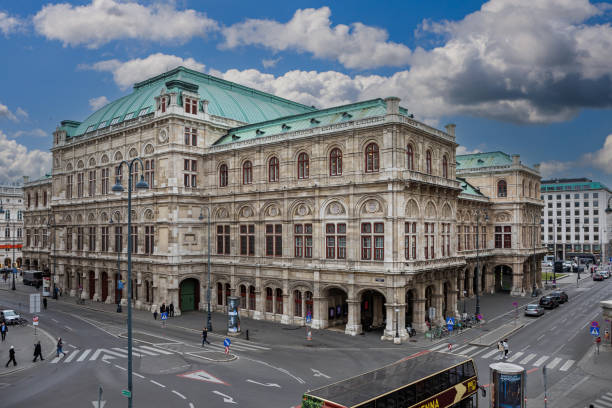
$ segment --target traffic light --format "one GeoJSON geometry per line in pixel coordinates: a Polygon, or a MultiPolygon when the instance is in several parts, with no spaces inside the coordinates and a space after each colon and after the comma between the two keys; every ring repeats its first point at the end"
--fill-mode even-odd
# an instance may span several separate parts
{"type": "Polygon", "coordinates": [[[555,261],[554,264],[554,272],[557,273],[563,273],[563,262],[561,261],[555,261]]]}

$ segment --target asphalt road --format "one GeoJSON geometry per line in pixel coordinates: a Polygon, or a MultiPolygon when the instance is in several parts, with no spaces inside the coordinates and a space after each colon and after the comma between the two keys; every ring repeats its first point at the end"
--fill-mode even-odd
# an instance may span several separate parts
{"type": "MultiPolygon", "coordinates": [[[[211,407],[235,406],[250,407],[291,407],[299,405],[301,396],[305,391],[385,365],[422,350],[410,344],[396,345],[381,341],[379,346],[356,347],[353,340],[348,346],[311,347],[307,344],[265,344],[234,340],[230,351],[236,358],[231,361],[213,361],[223,359],[222,336],[212,334],[208,337],[212,344],[201,348],[199,332],[169,326],[162,328],[159,321],[136,320],[134,324],[135,339],[134,376],[134,406],[211,407]]],[[[124,406],[128,403],[120,391],[127,388],[127,369],[125,329],[125,314],[104,313],[80,307],[76,304],[51,302],[49,310],[40,314],[41,326],[54,336],[63,336],[68,354],[60,359],[50,359],[31,369],[0,377],[3,398],[0,405],[14,407],[87,407],[97,400],[99,385],[103,388],[103,399],[106,408],[124,406]]],[[[523,365],[528,370],[527,397],[537,399],[543,392],[541,368],[548,364],[548,387],[563,381],[578,382],[584,374],[576,362],[593,350],[592,339],[586,327],[593,320],[600,320],[599,300],[612,297],[612,279],[604,282],[582,281],[583,288],[569,289],[570,301],[539,318],[526,320],[527,324],[509,338],[510,350],[509,361],[523,365]]],[[[453,352],[472,355],[477,363],[480,384],[488,384],[488,366],[498,357],[493,348],[469,345],[469,340],[475,335],[468,330],[464,335],[452,337],[453,352]]],[[[11,308],[23,307],[27,300],[27,294],[2,291],[1,306],[11,308]]],[[[514,319],[511,313],[500,320],[500,324],[514,319]]],[[[445,342],[431,348],[445,347],[445,342]]],[[[564,408],[560,403],[554,407],[564,408]]]]}

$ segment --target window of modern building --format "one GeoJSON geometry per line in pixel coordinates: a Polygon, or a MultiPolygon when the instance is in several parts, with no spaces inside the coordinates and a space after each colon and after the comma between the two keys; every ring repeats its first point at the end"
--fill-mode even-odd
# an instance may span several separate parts
{"type": "Polygon", "coordinates": [[[548,205],[548,208],[553,208],[553,206],[551,202],[550,202],[546,205],[548,205]]]}
{"type": "Polygon", "coordinates": [[[189,146],[189,145],[193,146],[197,146],[197,129],[195,128],[185,127],[184,140],[185,145],[189,146]]]}
{"type": "Polygon", "coordinates": [[[594,226],[594,232],[599,232],[599,227],[598,226],[594,226]]]}
{"type": "Polygon", "coordinates": [[[366,146],[365,153],[365,173],[379,172],[379,149],[377,143],[371,143],[366,146]]]}
{"type": "Polygon", "coordinates": [[[575,207],[580,207],[580,202],[579,201],[575,201],[574,203],[575,207]]]}
{"type": "Polygon", "coordinates": [[[553,198],[553,196],[551,195],[546,196],[548,197],[548,200],[552,200],[553,198]]]}
{"type": "Polygon", "coordinates": [[[497,196],[500,197],[507,197],[507,184],[505,180],[499,180],[497,184],[497,196]]]}
{"type": "Polygon", "coordinates": [[[580,235],[575,235],[575,240],[578,241],[580,240],[580,235]]]}
{"type": "Polygon", "coordinates": [[[589,218],[584,218],[584,224],[589,224],[589,218]]]}
{"type": "Polygon", "coordinates": [[[155,245],[154,240],[154,226],[150,225],[152,226],[145,226],[145,254],[153,254],[154,252],[155,245]]]}
{"type": "Polygon", "coordinates": [[[326,259],[346,259],[346,223],[341,223],[335,224],[331,223],[327,223],[325,227],[326,229],[326,259]]]}
{"type": "Polygon", "coordinates": [[[599,241],[599,236],[598,235],[594,235],[593,241],[594,240],[595,241],[599,241]]]}
{"type": "Polygon", "coordinates": [[[228,184],[228,168],[226,164],[221,164],[220,168],[219,169],[219,186],[222,187],[226,187],[228,184]]]}
{"type": "Polygon", "coordinates": [[[589,207],[589,202],[587,201],[585,201],[583,205],[585,207],[589,207]]]}
{"type": "Polygon", "coordinates": [[[599,213],[598,209],[594,209],[593,211],[593,215],[599,215],[599,213]]]}
{"type": "Polygon", "coordinates": [[[557,200],[561,200],[561,197],[563,197],[559,194],[557,194],[556,197],[557,200]]]}
{"type": "Polygon", "coordinates": [[[565,197],[565,199],[569,200],[570,198],[570,194],[566,194],[565,197]]]}
{"type": "Polygon", "coordinates": [[[432,155],[430,150],[427,150],[426,153],[426,173],[428,174],[432,174],[432,155]]]}
{"type": "Polygon", "coordinates": [[[294,224],[294,249],[295,257],[302,258],[300,257],[308,258],[312,258],[312,248],[313,244],[312,231],[312,224],[294,224]]]}
{"type": "Polygon", "coordinates": [[[408,144],[407,149],[407,169],[410,170],[414,170],[414,155],[413,146],[410,144],[408,144]]]}
{"type": "Polygon", "coordinates": [[[593,199],[597,199],[598,197],[598,193],[593,193],[593,199]]]}
{"type": "Polygon", "coordinates": [[[583,196],[583,198],[587,199],[589,196],[589,194],[588,193],[584,193],[583,196]]]}
{"type": "Polygon", "coordinates": [[[298,155],[298,179],[308,179],[309,177],[309,157],[307,153],[303,152],[298,155]]]}
{"type": "Polygon", "coordinates": [[[598,224],[599,220],[598,217],[594,217],[593,220],[594,224],[598,224]]]}
{"type": "MultiPolygon", "coordinates": [[[[556,211],[556,215],[559,216],[561,216],[561,211],[556,211]]],[[[558,221],[560,221],[559,219],[558,221]]]]}
{"type": "Polygon", "coordinates": [[[242,168],[243,184],[252,184],[253,179],[252,174],[252,165],[251,161],[246,160],[243,164],[242,168]]]}
{"type": "Polygon", "coordinates": [[[282,224],[265,224],[265,250],[266,256],[274,256],[278,257],[282,256],[282,224]]]}
{"type": "Polygon", "coordinates": [[[556,208],[561,208],[561,203],[559,202],[556,203],[556,208]]]}
{"type": "Polygon", "coordinates": [[[417,257],[417,233],[416,222],[412,221],[413,222],[405,222],[405,260],[415,260],[417,257]]]}
{"type": "Polygon", "coordinates": [[[367,222],[361,224],[361,260],[384,260],[384,223],[373,223],[367,222]]]}
{"type": "Polygon", "coordinates": [[[424,251],[425,259],[435,259],[435,224],[432,222],[424,222],[424,251]]]}
{"type": "Polygon", "coordinates": [[[278,158],[273,156],[269,159],[268,164],[268,176],[269,182],[278,182],[279,180],[279,162],[278,158]]]}
{"type": "Polygon", "coordinates": [[[552,217],[553,213],[552,211],[548,211],[548,216],[551,217],[552,217]]]}
{"type": "Polygon", "coordinates": [[[571,213],[568,209],[565,213],[566,216],[570,216],[571,213]]]}
{"type": "Polygon", "coordinates": [[[571,203],[570,202],[566,202],[565,205],[566,209],[567,208],[571,207],[571,203]]]}
{"type": "Polygon", "coordinates": [[[144,176],[144,178],[148,185],[150,189],[154,188],[155,182],[155,163],[154,159],[149,159],[144,161],[145,165],[144,176]]]}
{"type": "Polygon", "coordinates": [[[255,228],[254,224],[249,224],[247,225],[240,225],[239,229],[240,233],[240,254],[248,256],[255,256],[255,228]]]}
{"type": "Polygon", "coordinates": [[[575,216],[579,216],[580,215],[580,211],[579,210],[575,210],[574,213],[575,216]]]}
{"type": "Polygon", "coordinates": [[[330,176],[338,176],[342,175],[342,152],[339,148],[335,148],[330,152],[329,167],[329,172],[330,176]]]}
{"type": "Polygon", "coordinates": [[[581,196],[577,193],[575,194],[574,195],[574,199],[579,199],[580,197],[581,196]]]}

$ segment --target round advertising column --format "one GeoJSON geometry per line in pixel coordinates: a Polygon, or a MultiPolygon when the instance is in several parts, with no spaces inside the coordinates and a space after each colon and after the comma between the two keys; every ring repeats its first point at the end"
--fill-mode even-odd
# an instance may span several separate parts
{"type": "Polygon", "coordinates": [[[490,370],[491,387],[490,394],[490,408],[525,408],[525,396],[526,372],[524,368],[519,365],[503,362],[494,363],[489,366],[490,370]]]}
{"type": "Polygon", "coordinates": [[[227,334],[234,336],[240,334],[240,326],[239,311],[240,299],[239,297],[229,296],[227,299],[228,321],[227,334]]]}

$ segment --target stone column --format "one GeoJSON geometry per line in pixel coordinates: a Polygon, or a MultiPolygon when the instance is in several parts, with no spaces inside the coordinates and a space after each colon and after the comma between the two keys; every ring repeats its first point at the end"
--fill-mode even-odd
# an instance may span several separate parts
{"type": "Polygon", "coordinates": [[[423,298],[418,298],[414,299],[413,314],[413,320],[412,327],[416,330],[420,332],[427,332],[427,326],[425,322],[425,317],[426,313],[425,306],[426,300],[423,295],[423,298]]]}
{"type": "Polygon", "coordinates": [[[89,272],[82,272],[82,280],[83,284],[82,286],[83,288],[81,292],[81,298],[86,300],[89,299],[89,291],[90,285],[95,285],[95,280],[94,282],[90,282],[89,276],[89,272]]]}
{"type": "Polygon", "coordinates": [[[443,325],[445,322],[443,316],[443,312],[442,308],[443,302],[443,294],[439,294],[437,293],[433,295],[433,304],[436,310],[435,317],[433,320],[432,324],[439,325],[443,325]]]}
{"type": "Polygon", "coordinates": [[[449,309],[451,314],[458,318],[460,317],[460,314],[458,310],[458,295],[459,291],[451,289],[448,294],[448,302],[450,306],[449,309]]]}
{"type": "Polygon", "coordinates": [[[94,271],[95,284],[94,285],[94,293],[93,300],[96,301],[100,301],[102,293],[101,284],[101,272],[99,268],[95,268],[94,271]]]}
{"type": "Polygon", "coordinates": [[[327,298],[317,296],[313,293],[313,313],[311,327],[316,329],[320,329],[328,326],[327,316],[327,312],[328,304],[327,298]]]}
{"type": "Polygon", "coordinates": [[[71,281],[71,285],[70,296],[75,297],[73,296],[77,296],[79,288],[78,287],[78,273],[81,273],[76,271],[71,271],[71,275],[70,277],[71,281]]]}
{"type": "Polygon", "coordinates": [[[360,334],[362,331],[362,326],[360,322],[360,310],[361,302],[358,300],[347,300],[348,308],[348,321],[345,330],[345,334],[353,335],[354,336],[360,334]]]}
{"type": "Polygon", "coordinates": [[[121,292],[121,302],[120,302],[122,306],[127,306],[128,289],[127,272],[128,271],[122,271],[121,273],[121,277],[120,279],[125,282],[123,288],[121,292]]]}
{"type": "Polygon", "coordinates": [[[111,304],[115,303],[114,276],[112,271],[108,270],[107,271],[107,288],[108,286],[107,293],[107,297],[104,303],[111,304]]]}
{"type": "Polygon", "coordinates": [[[511,295],[516,296],[525,296],[525,292],[522,285],[523,281],[523,263],[516,263],[518,264],[513,264],[512,287],[511,295]]]}
{"type": "Polygon", "coordinates": [[[290,304],[290,295],[291,297],[293,296],[289,294],[284,291],[283,292],[283,313],[281,316],[281,324],[290,324],[291,322],[291,312],[289,302],[290,304]]]}
{"type": "Polygon", "coordinates": [[[134,288],[134,292],[136,300],[135,301],[135,308],[138,309],[142,309],[143,307],[143,296],[142,291],[143,287],[142,280],[142,272],[138,272],[136,273],[136,277],[134,280],[136,284],[136,288],[134,288]]]}

